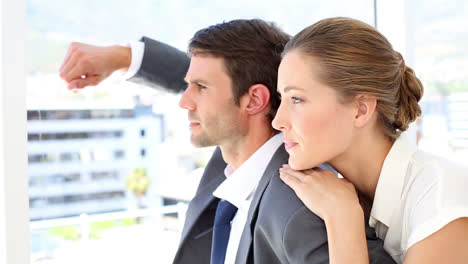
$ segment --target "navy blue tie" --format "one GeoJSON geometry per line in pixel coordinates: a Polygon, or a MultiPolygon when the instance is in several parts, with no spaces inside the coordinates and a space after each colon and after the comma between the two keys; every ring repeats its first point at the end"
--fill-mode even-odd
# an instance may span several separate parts
{"type": "Polygon", "coordinates": [[[214,222],[213,231],[212,243],[211,260],[211,264],[224,264],[225,257],[231,229],[231,222],[233,218],[237,211],[237,207],[225,200],[219,202],[217,208],[214,222]]]}

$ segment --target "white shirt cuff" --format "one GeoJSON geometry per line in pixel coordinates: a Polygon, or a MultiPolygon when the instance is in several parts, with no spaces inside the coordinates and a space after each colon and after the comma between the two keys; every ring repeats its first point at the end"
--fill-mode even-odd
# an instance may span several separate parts
{"type": "Polygon", "coordinates": [[[145,46],[144,42],[138,41],[131,41],[127,44],[131,49],[131,55],[132,55],[131,59],[131,63],[127,71],[124,75],[123,77],[126,81],[127,80],[133,77],[137,73],[140,68],[142,63],[145,46]]]}

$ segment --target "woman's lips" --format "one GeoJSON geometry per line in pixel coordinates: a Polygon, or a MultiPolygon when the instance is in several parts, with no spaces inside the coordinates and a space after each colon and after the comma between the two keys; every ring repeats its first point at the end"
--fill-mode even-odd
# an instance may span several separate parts
{"type": "Polygon", "coordinates": [[[298,143],[290,141],[284,141],[284,143],[286,150],[288,150],[296,146],[297,144],[298,146],[298,143]]]}

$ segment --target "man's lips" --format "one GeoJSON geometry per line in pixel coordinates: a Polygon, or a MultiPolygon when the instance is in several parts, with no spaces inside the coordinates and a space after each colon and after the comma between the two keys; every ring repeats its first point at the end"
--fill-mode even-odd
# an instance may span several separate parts
{"type": "Polygon", "coordinates": [[[198,122],[190,122],[189,125],[190,128],[195,127],[200,125],[200,123],[198,122]]]}
{"type": "Polygon", "coordinates": [[[299,144],[297,143],[292,141],[284,140],[284,143],[286,150],[290,149],[296,146],[297,145],[299,144]]]}

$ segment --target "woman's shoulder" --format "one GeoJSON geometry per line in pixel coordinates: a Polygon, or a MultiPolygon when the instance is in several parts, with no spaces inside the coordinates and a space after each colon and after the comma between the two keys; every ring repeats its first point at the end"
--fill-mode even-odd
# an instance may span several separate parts
{"type": "Polygon", "coordinates": [[[418,150],[413,155],[408,165],[407,173],[405,181],[405,185],[408,192],[426,192],[432,185],[437,188],[439,192],[453,192],[459,190],[464,192],[466,186],[468,186],[468,167],[465,165],[433,154],[418,150]]]}
{"type": "Polygon", "coordinates": [[[452,221],[458,218],[468,216],[468,195],[466,195],[466,188],[468,185],[468,168],[462,164],[460,164],[439,156],[421,151],[416,151],[413,156],[408,166],[402,198],[405,200],[405,218],[408,241],[408,247],[434,233],[452,221]]]}
{"type": "Polygon", "coordinates": [[[433,154],[418,150],[414,154],[409,162],[403,191],[403,195],[408,195],[407,200],[413,202],[409,204],[415,206],[427,200],[431,200],[431,202],[436,202],[438,207],[442,208],[446,206],[450,206],[459,205],[468,206],[468,196],[465,192],[468,185],[468,168],[464,165],[433,154]]]}

